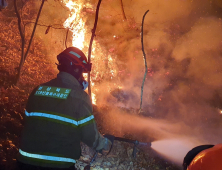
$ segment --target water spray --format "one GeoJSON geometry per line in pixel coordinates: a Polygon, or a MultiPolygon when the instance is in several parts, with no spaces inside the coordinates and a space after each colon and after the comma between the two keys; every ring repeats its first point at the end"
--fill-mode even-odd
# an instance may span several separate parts
{"type": "Polygon", "coordinates": [[[194,142],[194,141],[183,138],[174,138],[172,139],[167,139],[159,140],[152,142],[152,144],[151,148],[155,150],[155,151],[166,159],[171,161],[181,166],[183,162],[185,155],[194,147],[198,145],[198,143],[194,142]]]}

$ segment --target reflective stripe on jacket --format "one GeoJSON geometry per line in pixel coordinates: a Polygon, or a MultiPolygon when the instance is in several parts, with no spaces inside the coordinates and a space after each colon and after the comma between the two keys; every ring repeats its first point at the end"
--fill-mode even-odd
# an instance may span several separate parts
{"type": "Polygon", "coordinates": [[[92,115],[86,118],[84,118],[80,120],[77,121],[72,119],[56,115],[52,114],[44,113],[37,112],[33,112],[29,113],[25,110],[25,112],[26,116],[30,117],[31,116],[39,117],[43,117],[45,118],[58,120],[63,122],[70,123],[70,125],[72,125],[79,126],[88,122],[94,119],[94,116],[92,115]]]}
{"type": "Polygon", "coordinates": [[[97,147],[101,138],[96,126],[92,112],[92,105],[88,94],[83,91],[78,81],[71,75],[61,71],[56,78],[35,88],[29,97],[27,104],[25,113],[26,117],[25,123],[21,139],[18,160],[24,163],[38,166],[64,168],[70,167],[80,157],[81,153],[80,140],[90,147],[97,147]]]}

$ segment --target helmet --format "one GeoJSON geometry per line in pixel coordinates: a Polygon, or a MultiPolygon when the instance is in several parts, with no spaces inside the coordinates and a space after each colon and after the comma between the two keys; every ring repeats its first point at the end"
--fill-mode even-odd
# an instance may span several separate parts
{"type": "Polygon", "coordinates": [[[186,170],[221,170],[222,166],[222,144],[218,144],[211,148],[207,149],[206,149],[202,151],[198,154],[197,155],[192,161],[188,167],[188,169],[186,170]]]}
{"type": "Polygon", "coordinates": [[[183,170],[187,170],[187,168],[195,157],[202,151],[213,147],[215,145],[211,145],[209,144],[207,145],[200,145],[195,147],[187,153],[185,157],[184,156],[183,165],[183,170]]]}
{"type": "Polygon", "coordinates": [[[82,51],[75,47],[70,47],[66,49],[57,56],[57,58],[59,62],[59,64],[64,65],[62,64],[70,66],[74,65],[77,66],[81,66],[83,68],[83,72],[86,72],[91,71],[91,66],[92,64],[87,62],[87,59],[85,55],[82,51]]]}

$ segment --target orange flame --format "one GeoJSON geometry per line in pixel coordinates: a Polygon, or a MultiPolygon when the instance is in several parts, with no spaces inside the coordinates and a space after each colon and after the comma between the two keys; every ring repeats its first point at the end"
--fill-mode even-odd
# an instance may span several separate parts
{"type": "MultiPolygon", "coordinates": [[[[86,46],[88,50],[89,40],[91,36],[91,32],[89,28],[85,25],[86,20],[82,12],[84,7],[88,8],[92,8],[93,7],[89,4],[82,3],[81,0],[74,1],[70,0],[63,0],[63,3],[68,7],[70,11],[70,15],[64,23],[64,28],[69,28],[72,32],[73,33],[72,46],[74,46],[80,49],[86,54],[85,48],[86,46]]],[[[92,93],[92,104],[96,104],[97,100],[96,97],[96,92],[98,92],[98,87],[96,82],[102,77],[108,77],[112,80],[117,74],[117,68],[115,64],[115,59],[110,55],[106,56],[103,52],[102,48],[99,43],[94,40],[91,59],[92,59],[93,66],[91,74],[92,75],[91,79],[92,93]]],[[[109,92],[111,89],[110,84],[105,87],[109,92]]],[[[85,79],[87,76],[87,74],[84,74],[85,79]]]]}

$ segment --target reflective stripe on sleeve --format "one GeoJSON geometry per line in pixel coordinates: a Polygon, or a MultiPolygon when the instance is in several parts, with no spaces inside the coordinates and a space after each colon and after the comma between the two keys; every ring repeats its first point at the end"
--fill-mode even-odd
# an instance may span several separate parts
{"type": "Polygon", "coordinates": [[[27,117],[31,116],[44,117],[52,119],[54,119],[69,123],[73,124],[77,126],[78,126],[78,122],[74,120],[60,116],[56,115],[54,115],[46,113],[33,112],[29,113],[26,111],[25,112],[26,116],[29,116],[27,117]]]}
{"type": "Polygon", "coordinates": [[[95,118],[94,117],[93,115],[92,115],[79,121],[74,120],[72,119],[60,116],[47,113],[34,112],[28,113],[25,109],[25,112],[26,116],[31,117],[29,116],[43,117],[47,118],[54,119],[65,122],[73,124],[76,126],[83,124],[95,118]]]}
{"type": "Polygon", "coordinates": [[[78,125],[84,124],[85,123],[95,118],[94,117],[93,115],[92,115],[88,117],[79,121],[78,120],[78,125]]]}
{"type": "Polygon", "coordinates": [[[39,159],[52,161],[67,162],[76,163],[76,160],[69,158],[59,157],[55,156],[51,156],[36,154],[25,152],[20,149],[19,148],[19,153],[22,155],[27,157],[39,159]]]}

